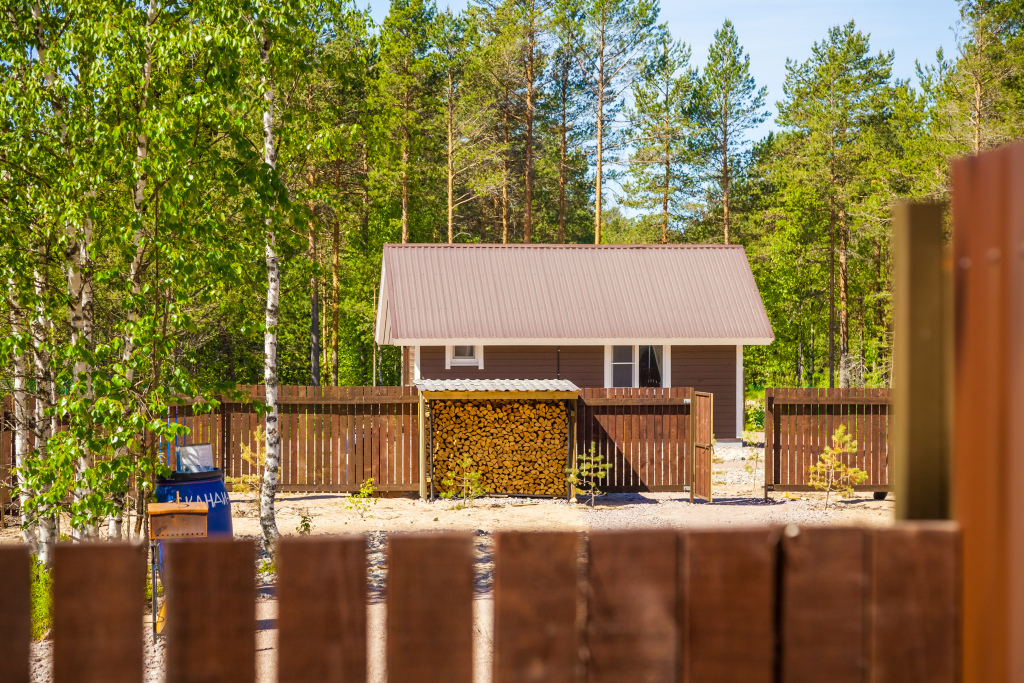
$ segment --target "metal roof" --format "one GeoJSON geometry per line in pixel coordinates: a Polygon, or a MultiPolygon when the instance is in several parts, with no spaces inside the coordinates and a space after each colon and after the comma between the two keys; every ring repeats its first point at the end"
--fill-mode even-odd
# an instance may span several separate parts
{"type": "Polygon", "coordinates": [[[408,244],[384,246],[376,335],[377,343],[402,345],[468,343],[497,344],[607,344],[611,343],[768,344],[775,338],[742,246],[686,245],[484,245],[408,244]]]}
{"type": "Polygon", "coordinates": [[[579,390],[577,386],[568,380],[479,380],[475,379],[457,380],[434,380],[426,379],[415,382],[418,391],[474,392],[481,391],[493,392],[497,391],[508,392],[522,391],[537,392],[545,391],[558,392],[573,392],[579,390]]]}

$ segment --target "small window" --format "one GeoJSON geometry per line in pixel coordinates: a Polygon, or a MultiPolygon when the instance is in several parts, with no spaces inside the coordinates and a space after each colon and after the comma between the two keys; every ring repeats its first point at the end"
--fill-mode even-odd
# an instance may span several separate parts
{"type": "Polygon", "coordinates": [[[669,386],[667,379],[671,374],[668,365],[670,360],[666,355],[666,347],[662,345],[610,345],[605,348],[605,385],[610,388],[661,388],[669,386]]]}
{"type": "Polygon", "coordinates": [[[662,387],[663,347],[659,345],[643,345],[639,347],[639,387],[662,387]]]}
{"type": "Polygon", "coordinates": [[[483,348],[480,346],[462,345],[446,346],[446,368],[449,369],[454,366],[469,366],[483,369],[483,348]]]}
{"type": "Polygon", "coordinates": [[[452,356],[453,360],[475,360],[475,346],[453,346],[453,352],[452,356]]]}
{"type": "Polygon", "coordinates": [[[612,346],[612,387],[633,387],[634,365],[633,346],[612,346]]]}

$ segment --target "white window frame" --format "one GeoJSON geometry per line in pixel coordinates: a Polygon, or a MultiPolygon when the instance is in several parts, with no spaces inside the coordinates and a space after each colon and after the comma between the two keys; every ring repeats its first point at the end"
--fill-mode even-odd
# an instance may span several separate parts
{"type": "MultiPolygon", "coordinates": [[[[613,346],[624,346],[628,344],[609,344],[604,346],[604,388],[613,388],[613,346]]],[[[671,388],[671,345],[661,345],[663,350],[662,364],[662,388],[671,388]]],[[[633,369],[632,388],[636,388],[639,383],[639,344],[632,344],[632,357],[633,369]]]]}
{"type": "Polygon", "coordinates": [[[450,370],[453,366],[458,367],[475,367],[479,369],[484,369],[484,348],[482,344],[471,345],[474,349],[474,358],[470,359],[459,358],[455,358],[453,349],[455,345],[449,345],[445,346],[445,369],[450,370]]]}

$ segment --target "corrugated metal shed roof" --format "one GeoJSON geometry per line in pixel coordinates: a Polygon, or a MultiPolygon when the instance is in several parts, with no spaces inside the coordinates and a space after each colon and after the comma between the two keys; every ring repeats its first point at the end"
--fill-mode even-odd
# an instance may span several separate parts
{"type": "Polygon", "coordinates": [[[475,379],[457,380],[435,380],[425,379],[416,382],[416,386],[419,391],[437,391],[460,392],[489,391],[524,391],[537,392],[542,391],[565,392],[579,391],[578,386],[567,380],[479,380],[475,379]]]}
{"type": "Polygon", "coordinates": [[[403,345],[457,343],[511,344],[648,342],[655,343],[769,343],[775,338],[742,246],[669,245],[465,245],[413,244],[384,246],[376,336],[378,343],[403,345]]]}

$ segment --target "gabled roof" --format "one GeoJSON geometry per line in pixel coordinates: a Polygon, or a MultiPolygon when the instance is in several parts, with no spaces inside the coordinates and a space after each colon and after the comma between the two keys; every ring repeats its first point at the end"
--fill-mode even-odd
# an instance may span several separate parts
{"type": "Polygon", "coordinates": [[[375,338],[377,343],[407,346],[457,343],[500,344],[574,344],[651,343],[674,344],[769,344],[775,338],[742,246],[673,245],[477,245],[409,244],[384,246],[375,338]]]}

